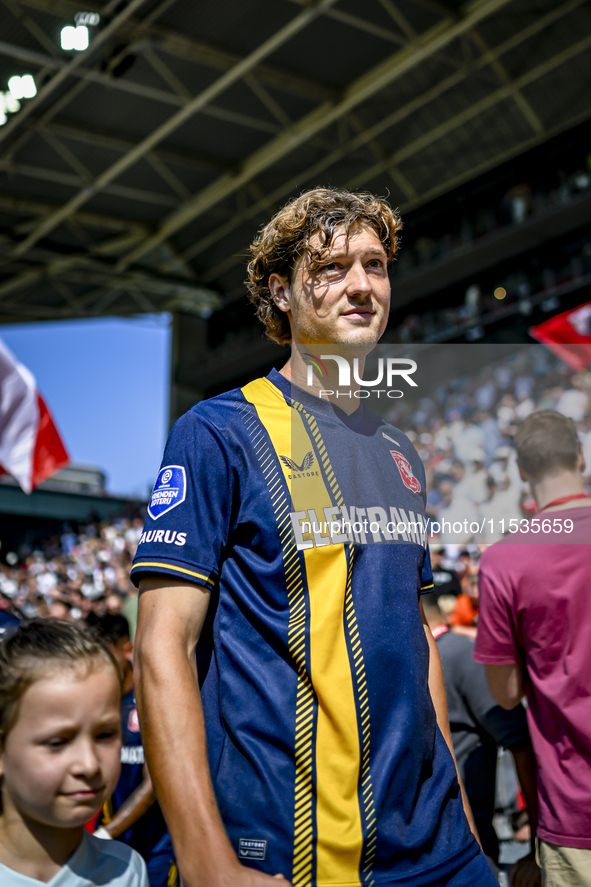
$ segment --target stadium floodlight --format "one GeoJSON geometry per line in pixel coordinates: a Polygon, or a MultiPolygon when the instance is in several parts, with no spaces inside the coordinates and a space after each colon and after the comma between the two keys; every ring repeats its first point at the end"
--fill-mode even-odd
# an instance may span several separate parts
{"type": "Polygon", "coordinates": [[[23,98],[33,98],[37,93],[36,85],[33,76],[29,74],[26,74],[21,77],[21,83],[23,91],[23,98]]]}
{"type": "Polygon", "coordinates": [[[77,12],[74,18],[77,25],[94,26],[98,25],[100,22],[100,14],[92,12],[77,12]]]}
{"type": "Polygon", "coordinates": [[[0,93],[0,105],[5,113],[16,113],[20,108],[20,103],[14,96],[10,91],[5,93],[0,93]]]}
{"type": "Polygon", "coordinates": [[[0,106],[0,126],[4,125],[7,121],[7,116],[4,110],[0,106]]]}
{"type": "MultiPolygon", "coordinates": [[[[13,100],[17,101],[24,98],[31,98],[35,96],[37,92],[35,81],[32,75],[28,74],[21,76],[15,75],[8,80],[9,93],[13,100]]],[[[13,111],[9,106],[8,111],[13,111]]],[[[19,110],[18,107],[14,109],[19,110]]]]}
{"type": "Polygon", "coordinates": [[[89,46],[89,35],[88,28],[84,25],[75,26],[65,26],[61,31],[61,47],[65,50],[70,50],[83,51],[89,46]]]}

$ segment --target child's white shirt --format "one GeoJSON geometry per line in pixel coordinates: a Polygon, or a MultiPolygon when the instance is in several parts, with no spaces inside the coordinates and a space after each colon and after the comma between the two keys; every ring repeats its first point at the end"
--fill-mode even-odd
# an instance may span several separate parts
{"type": "Polygon", "coordinates": [[[103,840],[97,838],[85,831],[80,845],[64,866],[46,883],[16,872],[0,863],[0,884],[4,887],[39,887],[43,884],[47,887],[109,887],[149,887],[147,872],[144,860],[136,851],[119,841],[103,840]]]}

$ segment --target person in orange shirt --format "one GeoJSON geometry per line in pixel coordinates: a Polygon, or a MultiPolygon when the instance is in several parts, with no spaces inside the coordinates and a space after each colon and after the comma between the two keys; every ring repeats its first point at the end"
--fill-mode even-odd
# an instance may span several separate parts
{"type": "Polygon", "coordinates": [[[449,620],[450,625],[471,637],[475,640],[476,632],[476,626],[479,609],[478,565],[473,563],[468,568],[462,580],[463,593],[458,596],[455,608],[449,620]]]}

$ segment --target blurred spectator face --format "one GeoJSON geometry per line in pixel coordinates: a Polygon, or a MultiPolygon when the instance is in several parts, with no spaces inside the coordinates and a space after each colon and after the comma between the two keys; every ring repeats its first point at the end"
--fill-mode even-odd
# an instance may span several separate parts
{"type": "Polygon", "coordinates": [[[133,645],[130,639],[125,639],[121,638],[114,642],[107,642],[107,645],[117,660],[123,677],[126,675],[131,666],[133,655],[133,645]]]}
{"type": "Polygon", "coordinates": [[[474,608],[477,609],[479,604],[479,568],[477,564],[471,564],[468,568],[466,573],[462,580],[462,589],[469,597],[474,608]]]}
{"type": "Polygon", "coordinates": [[[114,594],[109,594],[105,601],[106,605],[106,610],[111,614],[115,615],[121,613],[122,604],[122,600],[118,595],[114,594]]]}
{"type": "Polygon", "coordinates": [[[441,595],[438,600],[438,604],[444,621],[447,625],[455,609],[457,602],[455,595],[441,595]]]}
{"type": "Polygon", "coordinates": [[[54,600],[49,606],[48,611],[48,615],[53,618],[62,619],[71,621],[70,607],[64,600],[54,600]]]}
{"type": "Polygon", "coordinates": [[[454,460],[451,467],[451,474],[453,478],[456,483],[462,480],[465,474],[465,468],[462,462],[458,460],[454,460]]]}
{"type": "Polygon", "coordinates": [[[430,548],[430,553],[432,568],[438,568],[443,558],[443,549],[439,546],[435,545],[430,548]]]}
{"type": "Polygon", "coordinates": [[[453,484],[450,480],[440,481],[438,488],[444,504],[446,506],[450,505],[452,501],[453,495],[453,484]]]}
{"type": "Polygon", "coordinates": [[[458,556],[458,564],[460,568],[464,571],[464,575],[466,575],[471,565],[471,556],[468,550],[463,550],[458,556]]]}

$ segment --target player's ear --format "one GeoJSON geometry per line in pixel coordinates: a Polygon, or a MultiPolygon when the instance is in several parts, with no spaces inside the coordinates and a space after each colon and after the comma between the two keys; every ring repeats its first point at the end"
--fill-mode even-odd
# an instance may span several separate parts
{"type": "Polygon", "coordinates": [[[291,310],[291,295],[289,283],[285,277],[275,272],[269,276],[268,287],[272,298],[275,304],[280,311],[287,312],[291,310]]]}

